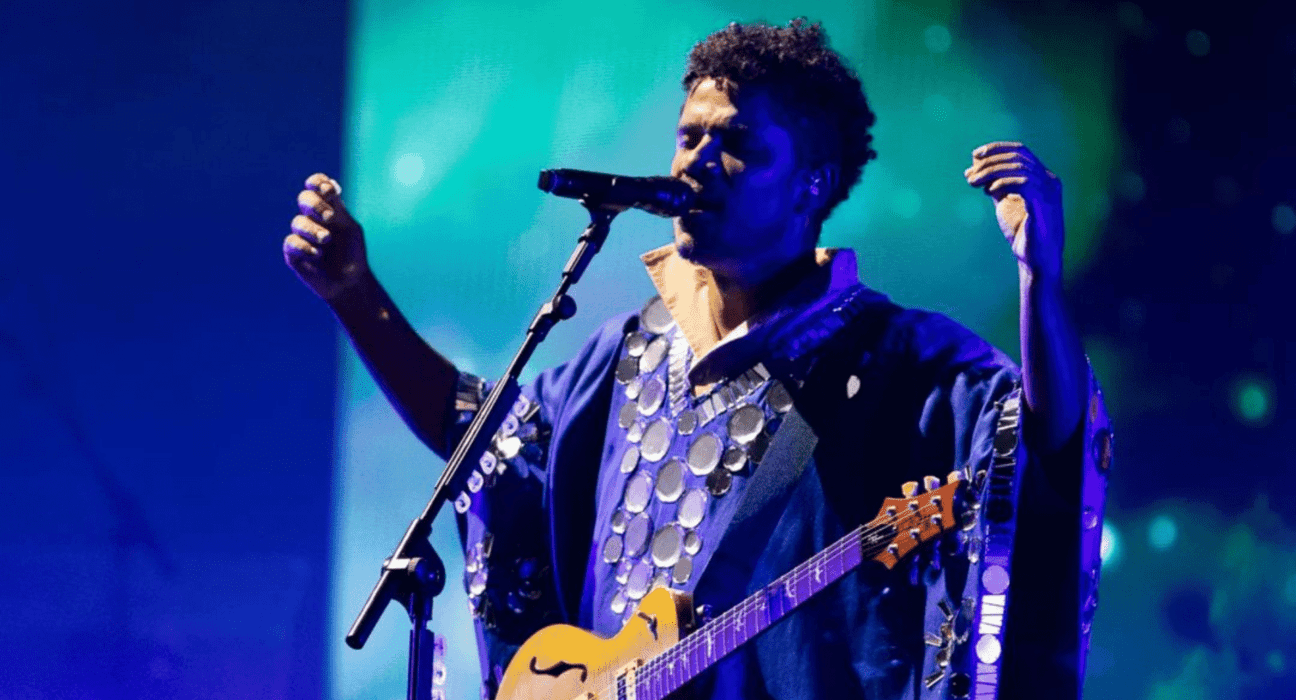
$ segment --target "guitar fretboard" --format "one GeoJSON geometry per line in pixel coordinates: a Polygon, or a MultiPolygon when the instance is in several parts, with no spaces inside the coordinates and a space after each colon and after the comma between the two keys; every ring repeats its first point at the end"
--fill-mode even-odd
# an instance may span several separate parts
{"type": "Polygon", "coordinates": [[[858,528],[700,628],[667,651],[648,661],[636,674],[635,691],[637,700],[662,700],[690,680],[794,610],[798,606],[861,564],[882,552],[892,540],[896,531],[895,524],[875,521],[858,528]]]}

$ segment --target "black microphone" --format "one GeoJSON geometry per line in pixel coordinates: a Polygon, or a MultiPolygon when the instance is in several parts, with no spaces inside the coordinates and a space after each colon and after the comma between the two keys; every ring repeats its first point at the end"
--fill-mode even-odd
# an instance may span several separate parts
{"type": "Polygon", "coordinates": [[[662,217],[675,217],[684,215],[690,210],[696,208],[696,194],[690,186],[679,180],[665,176],[633,177],[570,169],[556,169],[540,171],[538,186],[541,190],[558,196],[584,200],[590,204],[630,207],[637,208],[662,217]]]}

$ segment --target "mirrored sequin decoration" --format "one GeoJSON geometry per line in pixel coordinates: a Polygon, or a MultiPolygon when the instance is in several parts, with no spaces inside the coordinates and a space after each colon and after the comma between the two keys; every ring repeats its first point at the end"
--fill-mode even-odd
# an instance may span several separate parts
{"type": "Polygon", "coordinates": [[[669,449],[673,436],[673,428],[665,418],[658,418],[652,422],[645,428],[640,447],[640,455],[649,462],[656,462],[663,458],[669,449]]]}
{"type": "Polygon", "coordinates": [[[640,419],[635,421],[633,425],[631,425],[627,431],[626,440],[631,443],[637,443],[641,442],[645,426],[644,421],[640,419]]]}
{"type": "Polygon", "coordinates": [[[643,353],[638,359],[637,369],[640,374],[649,374],[656,370],[657,368],[665,358],[669,348],[669,344],[665,337],[659,336],[651,341],[643,353]]]}
{"type": "Polygon", "coordinates": [[[760,407],[750,404],[746,404],[735,409],[728,419],[727,428],[730,439],[741,445],[745,445],[751,442],[761,431],[765,424],[764,413],[760,407]]]}
{"type": "Polygon", "coordinates": [[[653,487],[653,478],[649,473],[641,470],[632,476],[627,482],[624,493],[623,502],[625,509],[631,513],[641,513],[648,504],[653,487]]]}
{"type": "Polygon", "coordinates": [[[483,567],[475,572],[470,580],[468,587],[468,592],[470,596],[480,596],[485,592],[487,580],[487,575],[483,567]]]}
{"type": "Polygon", "coordinates": [[[637,377],[626,384],[624,392],[628,399],[635,400],[639,398],[643,388],[643,377],[637,377]]]}
{"type": "Polygon", "coordinates": [[[645,561],[640,561],[633,566],[626,584],[626,593],[629,598],[636,601],[642,598],[648,591],[651,584],[654,570],[651,564],[645,561]]]}
{"type": "Polygon", "coordinates": [[[623,473],[632,473],[639,464],[639,448],[632,444],[623,455],[620,465],[620,471],[623,473]]]}
{"type": "Polygon", "coordinates": [[[637,404],[633,401],[629,401],[621,407],[618,416],[618,425],[623,429],[628,429],[634,422],[637,415],[637,404]]]}
{"type": "Polygon", "coordinates": [[[768,433],[762,432],[754,438],[747,448],[747,455],[753,464],[759,464],[763,458],[769,446],[770,440],[768,433]]]}
{"type": "Polygon", "coordinates": [[[715,470],[708,475],[706,481],[707,490],[714,496],[719,497],[728,492],[732,485],[733,476],[726,470],[715,470]]]}
{"type": "Polygon", "coordinates": [[[664,400],[666,393],[665,383],[659,378],[655,377],[644,382],[638,401],[638,411],[641,415],[650,416],[657,412],[664,400]]]}
{"type": "Polygon", "coordinates": [[[677,585],[682,585],[687,583],[692,573],[692,558],[687,555],[682,555],[672,569],[672,580],[677,585]]]}
{"type": "Polygon", "coordinates": [[[694,531],[690,531],[685,534],[684,541],[684,551],[691,556],[697,554],[700,550],[702,545],[702,541],[699,534],[694,531]]]}
{"type": "Polygon", "coordinates": [[[617,564],[614,576],[616,582],[623,584],[628,580],[629,574],[633,566],[633,562],[628,559],[623,559],[617,564]]]}
{"type": "Polygon", "coordinates": [[[647,303],[640,313],[640,325],[643,330],[653,334],[663,334],[675,324],[667,307],[660,297],[655,297],[647,303]]]}
{"type": "Polygon", "coordinates": [[[626,335],[626,346],[629,356],[634,357],[638,357],[642,355],[648,343],[648,337],[640,332],[632,332],[626,335]]]}
{"type": "Polygon", "coordinates": [[[625,589],[623,588],[617,590],[612,599],[610,605],[612,612],[619,614],[623,613],[627,607],[628,601],[625,589]]]}
{"type": "Polygon", "coordinates": [[[747,459],[746,452],[741,448],[737,446],[732,446],[725,450],[722,460],[723,466],[729,471],[733,473],[738,473],[742,471],[746,465],[747,459]]]}
{"type": "Polygon", "coordinates": [[[623,549],[623,543],[620,535],[614,534],[608,537],[604,542],[602,550],[602,556],[605,563],[614,564],[620,559],[623,549]]]}
{"type": "Polygon", "coordinates": [[[629,557],[638,557],[646,551],[652,528],[651,518],[645,513],[639,513],[629,523],[626,530],[624,544],[625,555],[629,557]]]}
{"type": "Polygon", "coordinates": [[[683,534],[681,528],[673,524],[669,524],[659,529],[653,538],[651,549],[651,555],[654,565],[661,567],[673,567],[683,552],[683,534]]]}
{"type": "Polygon", "coordinates": [[[793,404],[791,396],[785,386],[780,381],[773,381],[766,394],[766,400],[771,408],[778,413],[786,413],[792,408],[793,404]]]}
{"type": "Polygon", "coordinates": [[[664,464],[658,472],[656,479],[656,493],[659,500],[664,503],[673,503],[684,493],[684,465],[677,459],[671,459],[664,464]]]}
{"type": "Polygon", "coordinates": [[[618,382],[622,384],[629,384],[639,373],[639,360],[636,358],[624,358],[618,362],[615,371],[615,377],[618,382]]]}
{"type": "Polygon", "coordinates": [[[619,534],[624,533],[628,524],[630,516],[623,509],[619,509],[613,513],[611,520],[611,527],[613,532],[619,534]]]}
{"type": "Polygon", "coordinates": [[[677,419],[677,424],[678,432],[682,435],[690,435],[696,430],[698,423],[697,413],[690,409],[686,409],[680,413],[677,419]]]}
{"type": "Polygon", "coordinates": [[[698,437],[688,449],[687,460],[690,471],[699,476],[705,476],[711,473],[719,462],[721,457],[721,447],[719,439],[712,434],[706,433],[698,437]]]}
{"type": "Polygon", "coordinates": [[[708,497],[707,491],[699,488],[695,488],[688,491],[681,500],[677,512],[677,521],[686,528],[696,527],[702,520],[705,514],[708,497]]]}

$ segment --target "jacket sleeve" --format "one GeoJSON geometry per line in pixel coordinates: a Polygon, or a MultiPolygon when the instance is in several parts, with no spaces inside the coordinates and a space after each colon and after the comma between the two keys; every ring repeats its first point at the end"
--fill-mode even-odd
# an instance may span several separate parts
{"type": "Polygon", "coordinates": [[[1013,699],[1039,697],[1080,698],[1090,627],[1097,601],[1103,504],[1111,454],[1111,433],[1097,382],[1091,377],[1090,399],[1083,424],[1063,448],[1049,454],[1035,448],[1035,427],[1021,397],[1015,370],[991,379],[990,402],[958,402],[957,391],[951,396],[973,424],[967,461],[961,471],[969,486],[966,528],[954,540],[955,559],[929,591],[925,625],[925,655],[916,695],[935,698],[1013,699]]]}
{"type": "MultiPolygon", "coordinates": [[[[533,382],[522,386],[520,396],[478,463],[472,466],[464,489],[455,499],[456,518],[464,554],[463,582],[475,622],[483,681],[490,696],[519,645],[540,628],[563,620],[553,568],[550,489],[555,447],[563,441],[573,413],[581,413],[582,387],[596,381],[608,363],[603,355],[615,356],[625,318],[620,316],[606,323],[570,361],[540,373],[533,382]]],[[[449,444],[458,444],[492,385],[464,372],[459,378],[449,444]]]]}

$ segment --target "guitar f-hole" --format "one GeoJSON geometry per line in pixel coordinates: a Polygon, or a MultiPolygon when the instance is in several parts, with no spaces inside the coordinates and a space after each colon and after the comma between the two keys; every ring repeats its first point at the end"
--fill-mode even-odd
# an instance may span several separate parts
{"type": "Polygon", "coordinates": [[[530,662],[529,668],[532,673],[539,675],[550,675],[556,678],[570,670],[577,669],[581,670],[580,682],[584,683],[588,675],[588,669],[586,665],[582,664],[573,664],[563,661],[557,661],[550,667],[546,669],[542,669],[537,666],[537,658],[533,657],[530,662]]]}

